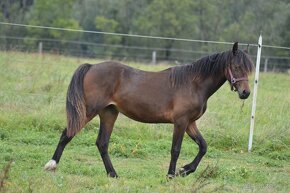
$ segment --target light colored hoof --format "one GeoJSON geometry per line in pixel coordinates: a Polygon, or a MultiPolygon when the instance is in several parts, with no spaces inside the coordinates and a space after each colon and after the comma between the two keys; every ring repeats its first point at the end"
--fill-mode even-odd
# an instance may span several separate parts
{"type": "Polygon", "coordinates": [[[175,178],[175,175],[169,174],[166,175],[167,180],[171,180],[175,178]]]}
{"type": "Polygon", "coordinates": [[[185,169],[184,168],[180,168],[177,174],[175,175],[179,176],[184,177],[187,175],[185,169]]]}
{"type": "Polygon", "coordinates": [[[44,170],[49,171],[53,171],[57,168],[57,164],[55,160],[50,160],[49,163],[48,161],[44,167],[44,170]]]}

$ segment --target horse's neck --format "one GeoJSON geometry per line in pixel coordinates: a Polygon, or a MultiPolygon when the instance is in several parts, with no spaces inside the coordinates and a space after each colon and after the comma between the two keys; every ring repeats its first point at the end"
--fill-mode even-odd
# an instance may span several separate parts
{"type": "Polygon", "coordinates": [[[202,91],[205,97],[208,98],[214,94],[226,81],[226,77],[225,76],[215,77],[211,77],[213,76],[209,77],[205,79],[201,82],[201,85],[202,91]]]}

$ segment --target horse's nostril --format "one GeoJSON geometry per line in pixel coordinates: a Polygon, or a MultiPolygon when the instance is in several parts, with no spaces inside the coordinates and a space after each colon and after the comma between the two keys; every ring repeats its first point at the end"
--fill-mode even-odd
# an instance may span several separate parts
{"type": "Polygon", "coordinates": [[[250,94],[250,91],[244,90],[243,91],[239,93],[240,100],[241,99],[247,99],[250,94]]]}
{"type": "Polygon", "coordinates": [[[250,91],[243,90],[242,94],[244,97],[248,97],[250,95],[250,91]]]}

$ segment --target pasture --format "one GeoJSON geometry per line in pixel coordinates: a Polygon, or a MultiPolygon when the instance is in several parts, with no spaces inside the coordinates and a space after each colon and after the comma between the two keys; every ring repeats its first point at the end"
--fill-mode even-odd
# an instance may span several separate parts
{"type": "MultiPolygon", "coordinates": [[[[0,154],[1,182],[0,191],[7,192],[216,192],[290,192],[290,85],[290,78],[289,74],[267,73],[261,73],[258,96],[253,148],[252,154],[247,152],[252,95],[244,103],[238,98],[237,93],[231,92],[228,82],[209,99],[207,112],[198,122],[198,126],[208,144],[208,151],[196,172],[184,178],[177,178],[167,181],[166,176],[169,163],[172,132],[172,125],[164,124],[146,124],[135,122],[120,114],[116,123],[111,139],[109,149],[112,161],[120,177],[116,179],[108,178],[99,154],[95,145],[99,126],[98,118],[92,122],[75,137],[65,150],[56,172],[43,172],[43,165],[50,160],[66,122],[65,115],[65,97],[68,84],[77,66],[83,63],[96,63],[101,61],[83,58],[77,58],[54,55],[42,55],[13,52],[0,52],[0,154]]],[[[184,140],[177,168],[192,161],[197,152],[197,147],[187,135],[184,140]]],[[[140,69],[156,71],[166,69],[170,65],[156,65],[129,63],[125,63],[140,69]]],[[[250,81],[252,86],[253,76],[250,81]]]]}

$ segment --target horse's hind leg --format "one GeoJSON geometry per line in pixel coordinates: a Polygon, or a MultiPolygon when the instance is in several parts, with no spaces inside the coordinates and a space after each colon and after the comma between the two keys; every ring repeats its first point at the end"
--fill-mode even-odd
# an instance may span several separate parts
{"type": "MultiPolygon", "coordinates": [[[[44,170],[50,171],[54,171],[57,167],[57,163],[58,164],[64,150],[67,144],[71,141],[74,136],[68,137],[67,134],[67,129],[66,127],[63,131],[59,140],[59,142],[52,158],[49,162],[48,161],[44,167],[44,170]]],[[[89,117],[85,122],[87,123],[96,115],[89,117]]]]}
{"type": "Polygon", "coordinates": [[[100,128],[98,137],[96,141],[96,144],[98,148],[102,158],[107,174],[110,177],[118,177],[116,172],[111,162],[108,152],[109,141],[113,128],[115,122],[119,113],[115,106],[111,105],[104,109],[99,113],[100,119],[100,128]]]}
{"type": "Polygon", "coordinates": [[[73,137],[68,137],[67,135],[67,131],[66,127],[63,131],[59,141],[58,145],[52,158],[45,166],[44,169],[48,171],[50,171],[55,170],[59,161],[63,151],[66,145],[70,142],[73,137]]]}
{"type": "Polygon", "coordinates": [[[195,171],[202,158],[206,153],[207,149],[207,144],[205,140],[204,140],[195,123],[196,122],[192,122],[187,128],[186,131],[189,136],[197,143],[199,147],[199,151],[197,155],[193,161],[185,166],[179,170],[178,175],[183,176],[185,176],[195,171]]]}

